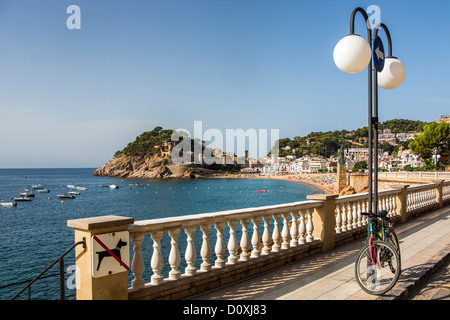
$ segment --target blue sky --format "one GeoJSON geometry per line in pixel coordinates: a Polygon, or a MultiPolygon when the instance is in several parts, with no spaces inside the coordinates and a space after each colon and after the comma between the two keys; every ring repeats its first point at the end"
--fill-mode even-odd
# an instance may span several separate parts
{"type": "MultiPolygon", "coordinates": [[[[379,91],[379,115],[381,121],[397,118],[434,122],[440,115],[450,114],[449,63],[450,42],[445,38],[450,30],[449,18],[450,2],[442,0],[418,1],[400,1],[206,0],[95,0],[66,0],[19,1],[0,1],[0,168],[29,167],[98,167],[107,162],[115,153],[138,135],[159,125],[165,128],[193,130],[194,120],[203,121],[203,129],[279,129],[280,137],[303,136],[312,131],[351,130],[367,125],[367,72],[349,76],[336,69],[332,56],[335,44],[349,32],[350,14],[355,7],[380,6],[381,20],[390,28],[394,53],[406,66],[406,79],[398,89],[379,91]],[[81,10],[81,30],[69,30],[65,24],[70,15],[65,12],[69,5],[78,5],[81,10]]],[[[357,15],[356,32],[366,37],[363,18],[357,15]]]]}

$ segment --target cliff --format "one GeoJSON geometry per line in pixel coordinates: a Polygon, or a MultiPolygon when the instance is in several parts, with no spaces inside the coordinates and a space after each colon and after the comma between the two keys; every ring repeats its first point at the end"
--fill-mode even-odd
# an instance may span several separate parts
{"type": "Polygon", "coordinates": [[[163,157],[159,155],[145,156],[131,156],[123,154],[118,154],[118,155],[96,170],[93,174],[95,176],[108,176],[132,179],[191,179],[207,177],[217,172],[216,171],[194,166],[195,165],[173,164],[169,157],[163,157]]]}

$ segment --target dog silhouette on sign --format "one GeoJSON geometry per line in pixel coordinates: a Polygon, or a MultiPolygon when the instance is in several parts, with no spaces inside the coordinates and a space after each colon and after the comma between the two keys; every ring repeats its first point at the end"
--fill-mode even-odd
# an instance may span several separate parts
{"type": "MultiPolygon", "coordinates": [[[[121,247],[126,246],[127,244],[127,242],[125,242],[120,239],[119,240],[115,248],[110,250],[115,255],[120,259],[121,259],[121,252],[120,254],[121,247]]],[[[97,251],[96,254],[98,255],[98,259],[97,272],[99,269],[103,258],[108,257],[113,257],[105,250],[103,251],[97,251]]]]}

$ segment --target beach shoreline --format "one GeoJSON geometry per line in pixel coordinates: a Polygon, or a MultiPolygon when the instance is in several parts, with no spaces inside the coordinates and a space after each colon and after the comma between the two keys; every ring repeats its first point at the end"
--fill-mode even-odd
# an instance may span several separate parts
{"type": "Polygon", "coordinates": [[[303,183],[312,186],[316,187],[322,190],[327,194],[334,194],[335,174],[295,174],[273,175],[246,174],[225,174],[215,175],[211,178],[233,178],[256,179],[268,179],[289,181],[293,181],[303,183]]]}

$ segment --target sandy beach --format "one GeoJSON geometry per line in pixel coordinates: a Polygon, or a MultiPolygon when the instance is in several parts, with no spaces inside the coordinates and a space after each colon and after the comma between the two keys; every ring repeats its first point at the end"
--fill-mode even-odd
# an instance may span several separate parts
{"type": "Polygon", "coordinates": [[[336,174],[331,173],[331,174],[314,173],[310,174],[295,174],[273,175],[244,174],[239,173],[237,174],[232,174],[214,175],[213,178],[241,178],[264,179],[273,179],[290,181],[294,181],[311,185],[322,189],[325,193],[330,194],[334,194],[334,187],[336,179],[336,174]]]}

